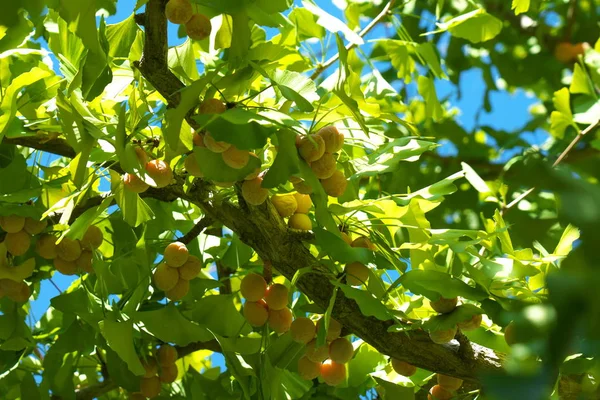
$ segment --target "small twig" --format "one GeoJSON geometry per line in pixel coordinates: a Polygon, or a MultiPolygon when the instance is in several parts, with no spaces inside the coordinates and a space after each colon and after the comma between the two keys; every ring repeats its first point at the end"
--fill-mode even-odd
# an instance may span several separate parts
{"type": "Polygon", "coordinates": [[[272,274],[273,276],[272,269],[272,264],[269,260],[265,261],[264,260],[263,277],[268,284],[270,284],[272,281],[272,274]]]}
{"type": "Polygon", "coordinates": [[[208,227],[215,221],[211,217],[205,216],[192,227],[190,231],[180,238],[176,240],[185,244],[188,244],[198,236],[208,227]]]}
{"type": "Polygon", "coordinates": [[[134,19],[137,25],[142,26],[146,25],[145,24],[145,13],[137,13],[139,14],[135,14],[134,19]]]}

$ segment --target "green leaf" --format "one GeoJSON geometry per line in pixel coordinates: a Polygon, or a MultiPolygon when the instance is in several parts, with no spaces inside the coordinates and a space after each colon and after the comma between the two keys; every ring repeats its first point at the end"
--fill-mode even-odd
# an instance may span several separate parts
{"type": "Polygon", "coordinates": [[[255,157],[250,157],[248,164],[243,169],[235,169],[229,166],[224,162],[221,153],[215,153],[206,148],[195,146],[194,151],[201,170],[206,178],[218,182],[235,182],[241,180],[255,170],[260,167],[261,163],[259,159],[255,157]]]}
{"type": "Polygon", "coordinates": [[[360,262],[364,264],[367,264],[374,261],[375,257],[373,252],[365,248],[350,247],[341,237],[333,233],[320,228],[314,228],[316,243],[320,246],[322,251],[333,260],[344,264],[354,262],[360,262]]]}
{"type": "Polygon", "coordinates": [[[192,321],[196,321],[204,327],[215,333],[225,337],[235,337],[241,334],[247,334],[251,332],[251,328],[247,323],[235,305],[237,295],[210,295],[204,297],[196,302],[194,306],[190,311],[186,311],[192,321]]]}
{"type": "Polygon", "coordinates": [[[130,54],[132,45],[139,30],[134,18],[133,12],[128,18],[116,24],[108,25],[106,31],[106,37],[109,44],[109,48],[108,55],[112,58],[121,58],[126,59],[130,54]]]}
{"type": "Polygon", "coordinates": [[[584,69],[578,64],[580,63],[575,63],[572,79],[569,91],[574,94],[585,94],[596,97],[593,85],[584,69]]]}
{"type": "Polygon", "coordinates": [[[277,131],[278,147],[277,154],[273,163],[263,178],[262,186],[266,188],[273,188],[286,183],[291,176],[297,174],[300,170],[298,152],[295,143],[296,135],[293,131],[285,129],[277,131]]]}
{"type": "Polygon", "coordinates": [[[473,43],[478,43],[487,41],[492,39],[498,35],[502,29],[503,25],[502,21],[495,17],[489,14],[484,9],[477,9],[454,18],[444,23],[438,23],[439,30],[427,33],[423,35],[448,31],[454,36],[468,40],[473,43]]]}
{"type": "Polygon", "coordinates": [[[25,158],[21,154],[17,154],[12,160],[9,165],[4,168],[0,168],[0,182],[3,182],[0,186],[0,200],[10,202],[19,202],[18,199],[22,197],[26,197],[22,202],[26,201],[40,193],[41,187],[39,180],[28,171],[25,158]],[[20,179],[13,179],[18,176],[20,179]]]}
{"type": "Polygon", "coordinates": [[[211,340],[213,337],[207,329],[185,318],[173,304],[168,304],[167,306],[157,310],[140,312],[135,315],[135,319],[143,323],[145,328],[152,334],[162,341],[184,346],[194,342],[211,340]]]}
{"type": "Polygon", "coordinates": [[[479,193],[486,194],[492,192],[487,184],[477,173],[474,169],[467,164],[461,161],[461,165],[465,174],[465,177],[469,182],[479,193]]]}
{"type": "Polygon", "coordinates": [[[241,66],[245,63],[249,49],[252,43],[251,38],[251,33],[249,25],[250,21],[248,14],[245,12],[238,11],[230,15],[232,16],[232,39],[229,51],[229,62],[232,67],[237,68],[241,66]]]}
{"type": "Polygon", "coordinates": [[[385,390],[385,394],[383,400],[391,399],[408,400],[415,400],[415,391],[414,387],[400,385],[395,383],[376,376],[374,376],[375,381],[385,390]]]}
{"type": "Polygon", "coordinates": [[[468,285],[459,279],[452,277],[447,273],[431,270],[411,270],[400,277],[400,283],[413,293],[423,295],[435,302],[439,297],[452,298],[460,296],[469,299],[480,301],[488,297],[487,293],[482,290],[468,285]]]}
{"type": "Polygon", "coordinates": [[[247,263],[251,258],[255,251],[249,246],[242,242],[236,234],[234,234],[230,243],[222,257],[220,261],[226,266],[234,269],[238,269],[247,263]]]}
{"type": "Polygon", "coordinates": [[[554,93],[553,99],[553,103],[556,110],[552,112],[550,117],[551,123],[550,131],[552,135],[560,139],[564,138],[564,133],[567,127],[572,126],[576,127],[574,124],[573,117],[570,106],[570,96],[568,88],[562,88],[554,93]]]}
{"type": "Polygon", "coordinates": [[[418,78],[418,90],[420,95],[422,96],[425,103],[425,108],[427,117],[431,118],[435,121],[441,120],[444,115],[444,111],[439,102],[433,80],[425,76],[421,75],[418,78]]]}
{"type": "Polygon", "coordinates": [[[119,322],[110,318],[106,318],[98,323],[101,332],[108,344],[122,360],[126,362],[131,372],[139,376],[144,375],[145,370],[141,363],[134,346],[133,333],[133,320],[130,320],[119,322]]]}
{"type": "Polygon", "coordinates": [[[312,201],[315,206],[315,214],[317,222],[326,229],[331,232],[337,234],[339,230],[332,216],[329,212],[327,207],[328,201],[328,197],[319,181],[310,167],[304,162],[300,162],[300,169],[302,177],[313,190],[311,197],[312,201]]]}
{"type": "Polygon", "coordinates": [[[88,209],[75,220],[70,226],[61,236],[61,238],[66,236],[71,239],[81,239],[89,227],[104,211],[111,204],[113,200],[113,196],[107,196],[102,202],[99,206],[92,207],[88,209]]]}
{"type": "Polygon", "coordinates": [[[529,10],[530,4],[530,0],[512,0],[512,4],[511,9],[514,10],[516,16],[517,15],[527,12],[529,10]]]}
{"type": "Polygon", "coordinates": [[[325,35],[325,29],[317,23],[317,16],[304,8],[294,8],[290,14],[289,18],[295,26],[300,40],[304,40],[310,38],[315,38],[322,39],[325,35]]]}
{"type": "Polygon", "coordinates": [[[573,247],[573,243],[580,238],[580,233],[579,229],[570,224],[565,228],[565,229],[553,253],[555,255],[562,256],[566,256],[572,251],[573,247]]]}
{"type": "Polygon", "coordinates": [[[423,329],[431,331],[450,329],[456,326],[458,323],[468,321],[474,316],[485,313],[478,307],[471,304],[464,304],[455,308],[452,312],[433,316],[422,325],[423,329]]]}
{"type": "Polygon", "coordinates": [[[339,286],[343,291],[345,296],[356,301],[363,315],[368,316],[373,316],[380,320],[385,321],[393,319],[392,315],[385,305],[368,291],[354,288],[347,285],[336,282],[332,282],[335,286],[339,286]]]}
{"type": "Polygon", "coordinates": [[[136,227],[145,222],[151,220],[154,216],[151,208],[142,200],[138,194],[124,189],[120,176],[115,172],[111,170],[111,191],[113,192],[115,200],[123,214],[123,217],[129,225],[136,227]]]}
{"type": "Polygon", "coordinates": [[[354,387],[358,387],[364,384],[366,380],[368,380],[371,373],[386,364],[386,360],[384,356],[373,347],[366,343],[362,343],[358,348],[355,355],[352,360],[348,362],[348,386],[354,387]]]}
{"type": "Polygon", "coordinates": [[[362,45],[364,41],[361,36],[360,36],[348,27],[347,25],[337,18],[328,13],[315,4],[312,0],[302,0],[302,4],[306,10],[310,11],[313,14],[318,17],[317,24],[321,26],[332,33],[342,32],[347,40],[351,43],[358,45],[362,45]]]}

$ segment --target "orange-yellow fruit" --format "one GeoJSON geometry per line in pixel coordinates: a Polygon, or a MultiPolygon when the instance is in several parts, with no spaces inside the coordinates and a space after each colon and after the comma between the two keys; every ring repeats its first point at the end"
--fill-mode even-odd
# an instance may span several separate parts
{"type": "Polygon", "coordinates": [[[24,228],[25,221],[24,217],[13,215],[8,216],[4,216],[0,217],[0,226],[5,232],[10,233],[16,233],[20,231],[24,228]]]}
{"type": "Polygon", "coordinates": [[[302,230],[307,231],[312,229],[312,223],[309,217],[305,214],[296,213],[289,218],[288,222],[288,226],[292,229],[302,230]]]}
{"type": "Polygon", "coordinates": [[[202,14],[194,14],[191,18],[185,25],[187,34],[190,39],[197,40],[202,40],[206,38],[210,35],[211,31],[211,22],[209,18],[202,14]]]}
{"type": "MultiPolygon", "coordinates": [[[[261,166],[258,166],[256,169],[245,177],[244,180],[252,180],[256,178],[260,175],[261,170],[261,166]]],[[[253,157],[260,160],[258,156],[254,153],[250,152],[252,153],[249,153],[250,157],[253,157]]]]}
{"type": "Polygon", "coordinates": [[[192,6],[190,1],[186,0],[169,0],[166,5],[165,10],[165,15],[169,21],[175,24],[184,24],[188,22],[191,18],[193,14],[192,6]]]}
{"type": "Polygon", "coordinates": [[[463,384],[463,380],[458,378],[453,377],[444,375],[438,373],[437,375],[437,379],[438,385],[442,387],[448,391],[455,391],[459,389],[462,385],[463,384]]]}
{"type": "Polygon", "coordinates": [[[567,42],[561,42],[556,46],[554,50],[554,54],[556,59],[561,62],[566,63],[572,62],[576,60],[578,56],[584,54],[586,49],[589,45],[586,43],[580,43],[574,44],[567,42]]]}
{"type": "Polygon", "coordinates": [[[17,290],[7,295],[12,301],[19,303],[24,303],[28,301],[31,295],[31,291],[30,287],[24,282],[22,281],[18,283],[18,285],[17,290]]]}
{"type": "Polygon", "coordinates": [[[311,168],[318,179],[326,179],[331,177],[335,173],[336,169],[336,160],[331,153],[326,152],[321,158],[311,163],[311,168]]]}
{"type": "Polygon", "coordinates": [[[275,195],[271,197],[271,201],[278,213],[281,217],[285,218],[289,217],[297,211],[298,204],[294,195],[288,194],[283,195],[275,195]]]}
{"type": "Polygon", "coordinates": [[[320,363],[324,361],[328,358],[329,354],[329,347],[327,343],[326,343],[321,346],[316,346],[316,339],[314,339],[307,344],[305,356],[311,361],[316,363],[320,363]]]}
{"type": "Polygon", "coordinates": [[[92,273],[94,272],[93,265],[93,254],[92,252],[88,250],[84,250],[81,255],[75,262],[76,265],[78,269],[87,273],[92,273]]]}
{"type": "Polygon", "coordinates": [[[159,373],[159,378],[162,383],[167,383],[167,384],[175,382],[177,378],[178,374],[178,370],[177,366],[174,362],[173,364],[161,366],[161,369],[159,373]]]}
{"type": "Polygon", "coordinates": [[[441,386],[440,385],[436,385],[431,388],[429,393],[428,396],[428,400],[448,400],[452,399],[452,393],[448,391],[441,386]]]}
{"type": "Polygon", "coordinates": [[[177,361],[178,357],[178,353],[176,348],[168,344],[165,344],[160,346],[156,353],[157,358],[159,366],[168,366],[173,364],[177,361]]]}
{"type": "Polygon", "coordinates": [[[449,329],[443,330],[432,331],[428,334],[433,342],[439,344],[444,344],[450,342],[455,336],[457,331],[457,327],[454,327],[449,329]]]}
{"type": "Polygon", "coordinates": [[[369,276],[369,268],[363,264],[359,262],[353,262],[345,266],[346,280],[347,284],[354,286],[360,286],[368,280],[369,276]]]}
{"type": "Polygon", "coordinates": [[[298,361],[298,373],[302,379],[307,380],[312,380],[318,377],[320,373],[321,363],[317,363],[312,361],[305,356],[302,356],[298,361]]]}
{"type": "Polygon", "coordinates": [[[309,195],[300,193],[294,193],[294,198],[296,199],[297,205],[296,213],[307,214],[308,214],[309,211],[312,205],[312,201],[309,195]]]}
{"type": "Polygon", "coordinates": [[[140,391],[144,396],[148,398],[152,398],[156,397],[160,394],[161,388],[161,384],[160,380],[157,375],[149,378],[142,378],[140,381],[140,391]]]}
{"type": "Polygon", "coordinates": [[[329,358],[334,362],[341,364],[345,364],[351,360],[354,354],[354,350],[351,342],[345,338],[341,337],[334,340],[329,344],[329,358]]]}
{"type": "Polygon", "coordinates": [[[35,249],[38,254],[41,257],[48,260],[56,258],[57,254],[56,243],[56,237],[46,234],[39,237],[37,241],[35,249]]]}
{"type": "Polygon", "coordinates": [[[267,288],[267,284],[265,280],[261,275],[254,273],[250,273],[245,276],[242,280],[240,286],[240,291],[242,296],[247,300],[251,302],[257,302],[265,296],[267,288]]]}
{"type": "Polygon", "coordinates": [[[307,195],[312,193],[313,192],[313,188],[306,182],[303,180],[299,180],[301,181],[294,182],[293,185],[294,189],[299,193],[307,195]]]}
{"type": "Polygon", "coordinates": [[[56,248],[57,252],[57,256],[61,258],[66,261],[73,261],[77,260],[80,256],[82,251],[81,246],[79,241],[70,239],[65,237],[58,243],[56,248]]]}
{"type": "Polygon", "coordinates": [[[153,377],[153,376],[157,375],[158,371],[158,364],[154,358],[152,357],[151,357],[146,360],[141,360],[143,366],[145,371],[144,377],[147,378],[153,377]]]}
{"type": "Polygon", "coordinates": [[[334,126],[329,126],[321,128],[321,129],[315,134],[323,138],[325,144],[326,152],[331,153],[335,153],[339,151],[343,147],[344,139],[344,135],[338,131],[338,129],[334,126]]]}
{"type": "Polygon", "coordinates": [[[173,179],[173,173],[168,163],[162,160],[150,160],[146,165],[146,170],[149,176],[155,181],[156,187],[160,188],[165,187],[169,185],[173,179]]]}
{"type": "Polygon", "coordinates": [[[189,281],[180,278],[176,285],[171,289],[165,292],[166,297],[172,301],[178,301],[182,299],[189,291],[190,285],[189,281]]]}
{"type": "Polygon", "coordinates": [[[15,256],[21,256],[27,252],[31,244],[31,238],[29,234],[23,230],[15,233],[7,233],[5,238],[4,243],[8,252],[15,256]]]}
{"type": "Polygon", "coordinates": [[[222,153],[229,149],[232,146],[229,143],[221,141],[216,141],[208,131],[204,136],[204,143],[207,148],[213,152],[218,153],[222,153]]]}
{"type": "Polygon", "coordinates": [[[468,331],[477,329],[481,325],[482,319],[482,315],[480,314],[475,314],[471,319],[464,321],[458,323],[458,328],[459,328],[463,331],[468,331]]]}
{"type": "Polygon", "coordinates": [[[391,363],[392,367],[396,373],[397,373],[404,376],[409,377],[415,374],[418,368],[406,362],[393,358],[391,358],[391,363]]]}
{"type": "Polygon", "coordinates": [[[134,151],[135,151],[137,159],[141,165],[145,165],[148,161],[148,155],[146,151],[141,147],[135,147],[134,151]]]}
{"type": "Polygon", "coordinates": [[[370,240],[370,239],[364,236],[361,236],[352,241],[351,246],[354,247],[366,248],[372,251],[376,251],[376,247],[370,240]]]}
{"type": "Polygon", "coordinates": [[[505,327],[504,332],[504,336],[506,343],[510,346],[514,345],[514,344],[518,343],[517,336],[516,327],[514,323],[515,322],[511,322],[505,327]]]}
{"type": "Polygon", "coordinates": [[[177,284],[179,280],[179,273],[177,268],[172,268],[166,262],[161,262],[157,267],[153,275],[155,284],[157,288],[163,291],[167,291],[173,289],[177,284]]]}
{"type": "Polygon", "coordinates": [[[188,281],[193,279],[197,277],[200,272],[202,268],[202,262],[197,256],[189,255],[188,260],[184,264],[184,265],[177,269],[179,273],[179,277],[188,281]]]}
{"type": "Polygon", "coordinates": [[[316,326],[314,322],[310,319],[306,317],[299,317],[294,320],[291,325],[290,330],[290,334],[292,339],[298,343],[307,344],[315,338],[316,332],[316,326]]]}
{"type": "Polygon", "coordinates": [[[190,154],[185,158],[184,163],[184,167],[188,173],[192,176],[201,178],[205,176],[204,175],[201,170],[195,154],[190,154]]]}
{"type": "Polygon", "coordinates": [[[283,309],[287,306],[288,302],[288,297],[289,293],[288,289],[285,285],[276,283],[271,285],[266,289],[265,296],[265,301],[268,306],[270,310],[279,310],[283,309]]]}
{"type": "Polygon", "coordinates": [[[432,302],[430,302],[431,307],[438,313],[449,313],[453,311],[456,307],[458,302],[458,298],[457,297],[449,299],[443,298],[445,297],[440,297],[440,299],[432,302]]]}
{"type": "Polygon", "coordinates": [[[31,235],[35,235],[39,234],[46,228],[47,224],[47,220],[42,220],[42,221],[31,218],[26,218],[25,221],[24,226],[24,230],[31,235]]]}
{"type": "MultiPolygon", "coordinates": [[[[332,341],[340,337],[342,329],[342,325],[339,322],[332,318],[330,318],[329,328],[328,326],[326,338],[328,342],[332,341]]],[[[324,320],[324,318],[323,317],[318,320],[317,325],[317,332],[319,331],[320,327],[324,320]]]]}
{"type": "Polygon", "coordinates": [[[279,310],[269,309],[268,314],[268,323],[270,328],[274,331],[279,334],[283,334],[289,330],[292,323],[293,318],[291,310],[286,307],[279,310]]]}
{"type": "Polygon", "coordinates": [[[352,245],[352,239],[350,235],[344,232],[341,232],[341,237],[348,245],[352,245]]]}
{"type": "Polygon", "coordinates": [[[340,197],[346,190],[348,183],[344,175],[341,171],[337,170],[329,178],[320,180],[325,192],[332,197],[340,197]]]}
{"type": "Polygon", "coordinates": [[[22,284],[24,284],[24,282],[20,281],[21,282],[14,281],[10,279],[0,279],[0,297],[2,297],[2,295],[11,296],[16,296],[22,288],[22,284]]]}
{"type": "Polygon", "coordinates": [[[299,145],[298,150],[302,158],[309,163],[317,160],[321,158],[325,152],[325,145],[324,141],[322,137],[317,135],[311,135],[301,139],[299,145]]]}
{"type": "Polygon", "coordinates": [[[226,105],[221,100],[214,98],[210,98],[203,100],[199,107],[198,112],[201,114],[211,114],[222,113],[226,111],[227,109],[226,105]]]}
{"type": "Polygon", "coordinates": [[[261,299],[256,302],[246,301],[243,307],[243,316],[251,326],[258,327],[263,326],[267,322],[269,315],[268,309],[266,303],[261,299]]]}
{"type": "Polygon", "coordinates": [[[103,241],[103,234],[101,229],[94,225],[90,225],[81,240],[81,245],[83,249],[89,250],[98,248],[102,245],[103,241]]]}
{"type": "Polygon", "coordinates": [[[63,259],[59,256],[57,256],[54,260],[53,262],[55,269],[64,275],[73,275],[77,274],[78,269],[77,265],[75,261],[68,261],[63,259]]]}
{"type": "Polygon", "coordinates": [[[146,191],[150,186],[147,184],[134,174],[125,173],[122,177],[122,179],[125,189],[135,193],[142,193],[146,191]]]}
{"type": "Polygon", "coordinates": [[[237,169],[241,169],[245,167],[249,162],[250,154],[247,150],[241,150],[236,147],[232,145],[226,151],[221,154],[225,164],[232,168],[237,169]]]}
{"type": "Polygon", "coordinates": [[[256,179],[244,181],[242,185],[242,195],[245,201],[249,204],[257,206],[263,203],[267,198],[269,193],[268,189],[261,187],[263,179],[261,177],[257,177],[256,179]]]}
{"type": "Polygon", "coordinates": [[[169,266],[174,267],[180,267],[188,260],[189,256],[189,252],[185,244],[178,242],[173,242],[166,247],[164,251],[164,260],[169,266]]]}
{"type": "Polygon", "coordinates": [[[204,142],[204,134],[196,132],[194,132],[193,135],[192,142],[193,140],[193,145],[199,147],[205,147],[204,142]]]}
{"type": "Polygon", "coordinates": [[[321,376],[326,383],[331,386],[335,386],[340,384],[345,381],[346,377],[346,369],[344,364],[335,363],[331,360],[326,360],[321,366],[320,370],[321,376]]]}

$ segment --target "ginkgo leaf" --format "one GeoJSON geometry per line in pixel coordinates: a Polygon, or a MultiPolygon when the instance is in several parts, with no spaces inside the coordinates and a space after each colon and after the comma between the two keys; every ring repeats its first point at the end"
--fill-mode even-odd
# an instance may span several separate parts
{"type": "Polygon", "coordinates": [[[559,139],[563,139],[565,130],[570,126],[574,126],[574,121],[570,106],[570,94],[568,88],[563,88],[553,94],[553,103],[556,110],[552,112],[550,117],[551,123],[550,132],[559,139]]]}
{"type": "Polygon", "coordinates": [[[512,4],[511,9],[514,10],[515,14],[518,15],[522,13],[524,13],[528,11],[530,6],[530,0],[512,0],[512,4]]]}
{"type": "Polygon", "coordinates": [[[426,33],[426,35],[448,31],[454,36],[465,39],[473,43],[478,43],[487,41],[492,39],[498,35],[502,29],[503,25],[502,21],[482,9],[476,9],[476,10],[466,13],[443,23],[438,23],[438,30],[426,33]]]}

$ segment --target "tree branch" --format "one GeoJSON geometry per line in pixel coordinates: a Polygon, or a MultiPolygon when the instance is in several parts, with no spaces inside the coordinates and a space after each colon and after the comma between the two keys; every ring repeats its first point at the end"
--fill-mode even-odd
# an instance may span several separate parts
{"type": "Polygon", "coordinates": [[[183,236],[177,240],[182,243],[188,244],[198,236],[208,227],[215,221],[209,217],[204,217],[194,225],[194,227],[187,233],[183,236]]]}

